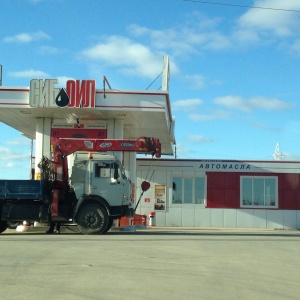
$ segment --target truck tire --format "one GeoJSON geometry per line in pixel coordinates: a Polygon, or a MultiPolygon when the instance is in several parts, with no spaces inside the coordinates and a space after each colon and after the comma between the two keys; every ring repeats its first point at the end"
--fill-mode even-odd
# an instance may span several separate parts
{"type": "Polygon", "coordinates": [[[88,205],[84,205],[82,208],[81,207],[77,214],[77,225],[80,231],[84,234],[103,234],[107,228],[108,227],[109,219],[106,209],[99,205],[95,204],[86,204],[88,205]]]}
{"type": "Polygon", "coordinates": [[[5,221],[0,221],[0,233],[4,232],[8,227],[8,223],[5,221]]]}
{"type": "Polygon", "coordinates": [[[108,225],[104,232],[102,233],[107,233],[111,228],[113,224],[113,218],[109,218],[108,225]]]}

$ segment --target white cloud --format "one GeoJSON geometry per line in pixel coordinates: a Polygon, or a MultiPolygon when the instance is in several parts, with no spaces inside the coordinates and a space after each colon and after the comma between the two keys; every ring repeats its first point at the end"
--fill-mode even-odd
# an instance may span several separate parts
{"type": "Polygon", "coordinates": [[[8,145],[19,146],[26,145],[30,145],[31,141],[31,140],[26,138],[26,139],[23,137],[19,137],[21,138],[14,138],[16,139],[6,141],[5,144],[8,145]]]}
{"type": "Polygon", "coordinates": [[[66,87],[66,82],[69,80],[76,80],[75,78],[64,76],[57,76],[56,79],[58,80],[57,87],[66,87]]]}
{"type": "Polygon", "coordinates": [[[172,103],[172,109],[175,110],[195,110],[198,106],[202,104],[203,101],[202,100],[197,98],[194,98],[192,99],[178,100],[172,103]]]}
{"type": "MultiPolygon", "coordinates": [[[[144,36],[148,37],[152,46],[157,49],[166,51],[170,52],[171,51],[175,56],[194,52],[195,50],[194,44],[196,44],[205,40],[198,34],[194,33],[192,29],[188,28],[182,28],[181,30],[177,30],[174,28],[170,28],[159,30],[155,30],[144,28],[140,31],[144,32],[144,36]]],[[[136,31],[132,31],[132,33],[136,31]]]]}
{"type": "MultiPolygon", "coordinates": [[[[276,37],[285,37],[294,34],[298,34],[296,28],[300,27],[299,14],[279,11],[256,9],[248,9],[236,22],[236,26],[229,28],[218,18],[209,18],[197,12],[188,15],[185,21],[175,27],[167,27],[159,30],[142,26],[135,24],[131,24],[127,29],[132,39],[122,36],[112,36],[103,39],[95,45],[84,50],[80,53],[93,64],[99,63],[101,67],[109,66],[116,69],[116,73],[133,76],[139,76],[149,78],[153,78],[160,74],[162,67],[162,57],[166,52],[170,57],[171,72],[173,75],[179,72],[179,68],[175,62],[179,57],[184,60],[191,55],[198,54],[206,50],[213,50],[217,51],[254,43],[274,41],[276,37]]],[[[187,80],[192,88],[200,89],[207,85],[207,80],[201,73],[189,76],[182,76],[183,80],[187,80]]],[[[281,0],[261,0],[254,3],[255,6],[282,8],[281,0]]],[[[283,8],[298,8],[300,5],[294,0],[287,0],[283,8]]],[[[286,46],[293,45],[294,51],[300,52],[300,47],[297,42],[287,41],[286,46]]],[[[247,110],[251,110],[248,103],[239,103],[240,109],[247,110]]],[[[55,53],[56,49],[51,47],[42,49],[55,53]]]]}
{"type": "Polygon", "coordinates": [[[201,89],[205,86],[206,82],[206,78],[203,75],[199,74],[195,74],[193,75],[188,75],[184,76],[184,80],[189,84],[191,88],[196,89],[201,89]]]}
{"type": "Polygon", "coordinates": [[[12,162],[8,162],[5,167],[8,168],[14,168],[15,166],[12,162]]]}
{"type": "Polygon", "coordinates": [[[17,34],[13,36],[9,36],[4,38],[3,41],[7,43],[28,43],[39,40],[50,40],[51,38],[49,35],[41,31],[37,31],[39,32],[29,33],[23,33],[17,34]]]}
{"type": "Polygon", "coordinates": [[[261,109],[270,110],[281,110],[290,109],[294,107],[294,105],[290,103],[285,102],[277,99],[274,99],[262,97],[254,97],[249,99],[249,103],[252,107],[256,107],[261,109]]]}
{"type": "Polygon", "coordinates": [[[230,113],[225,111],[217,110],[218,111],[215,111],[211,114],[207,115],[203,114],[191,114],[187,117],[190,119],[194,121],[201,122],[208,121],[212,121],[222,119],[227,119],[230,117],[230,113]]]}
{"type": "Polygon", "coordinates": [[[213,102],[218,105],[221,105],[229,108],[233,108],[238,109],[244,111],[250,111],[250,107],[246,100],[238,96],[225,96],[223,97],[215,98],[213,102]]]}
{"type": "Polygon", "coordinates": [[[119,36],[112,36],[105,41],[85,50],[82,52],[83,56],[91,60],[98,61],[108,65],[118,67],[121,73],[125,74],[136,75],[152,78],[160,73],[163,67],[162,60],[162,53],[155,53],[148,47],[142,44],[133,41],[127,38],[119,36]]]}
{"type": "Polygon", "coordinates": [[[35,78],[42,79],[40,78],[46,79],[53,78],[57,79],[58,83],[57,82],[57,87],[65,87],[68,80],[75,80],[75,78],[66,76],[57,76],[53,77],[53,76],[45,72],[38,70],[30,69],[28,70],[19,71],[13,72],[8,72],[8,76],[16,78],[24,78],[31,79],[35,78]]]}
{"type": "Polygon", "coordinates": [[[300,161],[300,155],[298,154],[284,152],[283,155],[284,155],[283,160],[296,161],[300,161]]]}
{"type": "Polygon", "coordinates": [[[300,54],[300,39],[298,39],[294,41],[291,46],[291,49],[297,53],[300,54]]]}
{"type": "Polygon", "coordinates": [[[219,23],[219,19],[209,19],[203,15],[198,13],[189,14],[187,23],[181,24],[175,28],[168,28],[160,30],[156,30],[144,27],[134,24],[128,27],[129,33],[138,38],[149,39],[151,44],[154,48],[172,53],[173,56],[184,56],[193,53],[202,51],[204,49],[219,50],[231,47],[231,42],[229,37],[225,35],[220,31],[216,29],[219,23]]]}
{"type": "Polygon", "coordinates": [[[187,140],[194,143],[206,144],[207,143],[213,143],[214,141],[213,139],[204,137],[205,136],[199,135],[189,135],[188,137],[187,135],[187,140]]]}
{"type": "Polygon", "coordinates": [[[0,146],[0,155],[1,153],[0,158],[0,160],[7,160],[7,158],[4,158],[6,157],[4,156],[10,152],[9,148],[4,147],[0,146]]]}
{"type": "Polygon", "coordinates": [[[278,37],[286,37],[294,35],[295,33],[298,34],[298,30],[300,22],[299,14],[292,12],[277,10],[275,9],[296,10],[300,10],[300,2],[297,0],[256,0],[252,6],[258,7],[273,8],[273,10],[269,9],[250,9],[237,20],[237,22],[240,31],[248,32],[251,38],[251,32],[255,32],[255,34],[266,37],[269,33],[278,37]]]}
{"type": "Polygon", "coordinates": [[[59,53],[60,51],[59,49],[54,47],[48,46],[41,46],[40,48],[39,46],[38,52],[41,54],[47,55],[51,55],[59,53]]]}
{"type": "Polygon", "coordinates": [[[13,72],[8,72],[8,76],[16,78],[30,78],[28,79],[37,78],[48,78],[52,77],[47,73],[39,70],[30,69],[28,70],[19,71],[13,72]]]}
{"type": "Polygon", "coordinates": [[[190,153],[191,155],[191,149],[187,148],[186,145],[180,143],[176,145],[176,154],[177,158],[181,158],[189,156],[190,153]]]}
{"type": "Polygon", "coordinates": [[[221,50],[226,49],[231,47],[232,45],[230,38],[222,33],[215,31],[217,32],[212,32],[207,35],[207,39],[205,47],[209,49],[216,50],[221,50]]]}
{"type": "Polygon", "coordinates": [[[4,147],[0,146],[0,162],[15,162],[28,160],[28,164],[29,163],[30,157],[30,152],[26,153],[14,150],[7,147],[4,147]]]}
{"type": "Polygon", "coordinates": [[[172,48],[172,49],[176,48],[188,50],[189,49],[189,45],[184,43],[180,44],[178,44],[178,39],[177,41],[178,33],[174,28],[169,28],[160,30],[156,30],[144,27],[138,26],[140,25],[133,24],[128,27],[128,30],[130,34],[136,37],[149,38],[151,42],[152,45],[157,49],[168,49],[172,48]]]}
{"type": "Polygon", "coordinates": [[[258,32],[251,30],[247,28],[239,28],[233,32],[232,35],[233,40],[237,41],[238,46],[239,45],[243,45],[256,44],[260,42],[260,38],[258,32]]]}
{"type": "Polygon", "coordinates": [[[249,99],[243,99],[242,97],[236,96],[225,96],[223,97],[215,98],[213,102],[218,105],[221,105],[226,107],[248,112],[252,110],[253,108],[257,108],[267,110],[281,110],[290,109],[294,107],[294,105],[292,104],[278,99],[262,97],[253,97],[249,99]]]}
{"type": "Polygon", "coordinates": [[[263,130],[271,132],[278,132],[282,131],[282,129],[277,127],[271,127],[264,123],[254,123],[253,122],[252,127],[260,130],[263,130]]]}

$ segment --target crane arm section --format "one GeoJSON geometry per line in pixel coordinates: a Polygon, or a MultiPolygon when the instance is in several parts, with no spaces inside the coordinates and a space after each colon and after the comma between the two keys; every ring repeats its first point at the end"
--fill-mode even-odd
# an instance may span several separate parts
{"type": "Polygon", "coordinates": [[[135,140],[133,139],[97,139],[75,138],[59,138],[55,139],[53,144],[54,150],[60,152],[63,156],[67,156],[77,151],[103,152],[110,151],[120,151],[142,153],[150,154],[158,158],[161,156],[161,145],[158,139],[151,137],[141,137],[135,140]]]}
{"type": "Polygon", "coordinates": [[[72,138],[56,138],[52,140],[54,163],[53,167],[54,171],[54,179],[61,181],[68,181],[68,167],[67,156],[77,151],[97,152],[116,151],[120,151],[142,153],[150,154],[158,158],[161,156],[161,145],[158,139],[150,137],[141,137],[135,140],[131,139],[106,139],[72,138]]]}

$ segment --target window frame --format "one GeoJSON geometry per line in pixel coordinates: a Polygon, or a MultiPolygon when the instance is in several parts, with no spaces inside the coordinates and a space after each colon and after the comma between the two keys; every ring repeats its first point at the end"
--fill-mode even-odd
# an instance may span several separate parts
{"type": "Polygon", "coordinates": [[[278,209],[279,205],[279,200],[278,193],[279,195],[278,188],[278,177],[276,176],[241,176],[240,179],[240,207],[243,208],[264,209],[270,209],[270,208],[274,209],[278,209]],[[264,199],[264,203],[266,202],[266,198],[265,200],[266,194],[265,190],[266,186],[266,180],[272,179],[275,181],[274,184],[274,190],[275,188],[274,195],[274,201],[275,201],[274,205],[268,204],[270,205],[254,205],[254,198],[254,185],[253,180],[258,179],[263,180],[264,194],[263,192],[264,199]],[[243,195],[243,179],[251,179],[251,188],[252,204],[250,205],[244,204],[243,195]]]}
{"type": "Polygon", "coordinates": [[[186,176],[174,175],[172,176],[171,189],[171,205],[177,206],[181,205],[188,206],[205,207],[207,202],[207,177],[206,175],[202,176],[186,176]],[[185,191],[184,184],[184,180],[186,179],[192,179],[192,184],[193,188],[192,193],[192,203],[185,203],[184,200],[184,189],[185,191]],[[203,203],[195,203],[196,198],[195,200],[196,192],[195,187],[196,179],[199,178],[204,179],[203,193],[203,203]],[[174,203],[173,200],[173,196],[174,190],[173,188],[174,178],[180,178],[181,180],[181,198],[182,202],[180,203],[174,203]]]}

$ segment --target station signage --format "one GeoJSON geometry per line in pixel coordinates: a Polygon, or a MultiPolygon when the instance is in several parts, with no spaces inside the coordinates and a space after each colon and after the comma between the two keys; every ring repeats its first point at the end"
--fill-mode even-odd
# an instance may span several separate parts
{"type": "Polygon", "coordinates": [[[51,137],[58,138],[85,138],[102,139],[106,139],[107,137],[107,131],[106,124],[90,124],[92,125],[86,124],[53,124],[51,130],[51,137]]]}
{"type": "Polygon", "coordinates": [[[55,140],[58,138],[69,138],[78,139],[82,138],[91,139],[106,139],[107,137],[107,129],[106,124],[52,124],[51,133],[51,145],[54,145],[55,140]]]}
{"type": "Polygon", "coordinates": [[[57,79],[32,79],[30,82],[30,92],[29,103],[31,107],[38,107],[51,108],[56,107],[79,108],[95,108],[96,85],[95,80],[68,80],[66,83],[66,88],[57,88],[54,86],[58,83],[57,79]]]}
{"type": "Polygon", "coordinates": [[[236,163],[230,162],[204,162],[206,163],[201,163],[198,168],[207,171],[222,171],[231,172],[254,171],[254,167],[249,164],[244,163],[240,162],[234,162],[236,163]]]}

